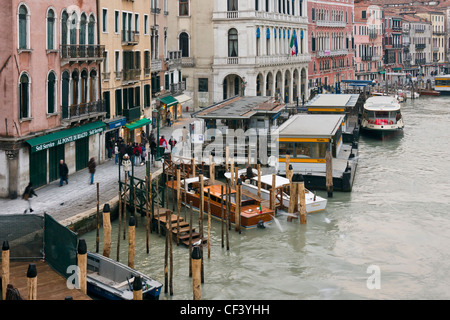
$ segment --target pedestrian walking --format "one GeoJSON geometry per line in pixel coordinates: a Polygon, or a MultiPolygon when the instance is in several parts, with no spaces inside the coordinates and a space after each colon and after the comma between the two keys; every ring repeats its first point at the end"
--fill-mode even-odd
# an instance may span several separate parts
{"type": "Polygon", "coordinates": [[[169,111],[167,115],[166,122],[167,120],[167,126],[171,127],[169,126],[171,126],[172,118],[172,113],[169,111]]]}
{"type": "Polygon", "coordinates": [[[61,158],[59,166],[60,182],[60,187],[63,186],[63,182],[65,181],[67,185],[68,183],[68,176],[69,170],[67,164],[61,158]]]}
{"type": "Polygon", "coordinates": [[[134,161],[135,165],[140,165],[141,162],[142,150],[138,143],[135,143],[133,150],[135,157],[134,161]]]}
{"type": "Polygon", "coordinates": [[[116,141],[114,148],[115,159],[115,163],[117,166],[119,159],[119,148],[117,143],[116,141]]]}
{"type": "Polygon", "coordinates": [[[95,158],[93,157],[89,160],[88,165],[88,167],[90,175],[90,184],[92,185],[94,182],[94,175],[96,171],[96,165],[95,158]]]}
{"type": "Polygon", "coordinates": [[[141,143],[141,148],[142,152],[141,159],[141,165],[144,165],[147,158],[147,151],[146,147],[144,143],[141,143]]]}
{"type": "Polygon", "coordinates": [[[129,157],[128,154],[124,154],[122,162],[123,170],[128,173],[128,176],[131,176],[131,162],[129,157]]]}
{"type": "Polygon", "coordinates": [[[174,148],[177,143],[177,142],[173,137],[172,135],[169,140],[170,151],[173,151],[174,148]]]}
{"type": "Polygon", "coordinates": [[[150,143],[151,163],[154,163],[155,159],[156,161],[157,145],[155,139],[153,138],[150,142],[150,143]]]}
{"type": "Polygon", "coordinates": [[[167,148],[168,148],[168,144],[166,139],[165,139],[164,135],[162,136],[161,137],[159,141],[159,145],[160,151],[162,148],[162,152],[160,152],[160,154],[164,154],[167,148]]]}
{"type": "Polygon", "coordinates": [[[34,196],[39,196],[35,193],[32,182],[29,182],[29,183],[25,189],[25,190],[22,196],[24,200],[27,200],[28,202],[28,207],[29,208],[25,209],[24,214],[26,214],[29,209],[30,213],[34,211],[31,206],[31,198],[34,196]]]}

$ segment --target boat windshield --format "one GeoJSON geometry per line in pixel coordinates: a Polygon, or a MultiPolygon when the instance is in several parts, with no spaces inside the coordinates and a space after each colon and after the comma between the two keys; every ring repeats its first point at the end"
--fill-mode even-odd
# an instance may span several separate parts
{"type": "Polygon", "coordinates": [[[379,125],[396,124],[399,119],[401,118],[400,111],[366,111],[365,115],[364,116],[368,121],[371,124],[379,125]]]}
{"type": "MultiPolygon", "coordinates": [[[[251,205],[256,203],[255,199],[254,199],[243,194],[241,196],[241,206],[251,205]]],[[[236,204],[236,193],[231,193],[230,195],[231,203],[236,204]]],[[[226,195],[223,195],[223,199],[226,200],[226,195]]]]}

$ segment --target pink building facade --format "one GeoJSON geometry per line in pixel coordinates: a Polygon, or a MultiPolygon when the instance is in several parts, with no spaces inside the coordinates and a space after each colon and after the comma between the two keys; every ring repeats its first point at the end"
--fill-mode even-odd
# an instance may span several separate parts
{"type": "Polygon", "coordinates": [[[383,11],[381,7],[373,5],[370,5],[370,1],[355,1],[354,10],[354,30],[353,30],[355,41],[355,74],[357,80],[373,80],[380,81],[380,78],[383,78],[381,73],[384,65],[383,60],[383,27],[382,23],[383,15],[383,11]]]}
{"type": "Polygon", "coordinates": [[[3,31],[0,35],[0,84],[0,111],[2,118],[0,129],[0,197],[9,197],[14,198],[21,194],[28,182],[33,182],[35,188],[58,179],[58,164],[60,159],[65,160],[71,173],[82,168],[89,158],[94,156],[101,162],[101,154],[97,149],[101,147],[102,118],[104,114],[100,97],[99,79],[100,63],[103,59],[102,47],[97,44],[97,8],[95,0],[83,1],[60,0],[55,2],[41,1],[22,1],[1,1],[0,23],[3,31]],[[94,128],[98,127],[96,131],[87,131],[94,128]]]}
{"type": "Polygon", "coordinates": [[[312,0],[308,1],[309,37],[309,50],[311,53],[312,60],[309,64],[309,84],[310,88],[324,87],[326,89],[331,90],[342,80],[347,80],[354,79],[353,59],[354,55],[353,47],[354,41],[352,32],[353,14],[353,0],[339,1],[332,0],[322,1],[312,0]]]}

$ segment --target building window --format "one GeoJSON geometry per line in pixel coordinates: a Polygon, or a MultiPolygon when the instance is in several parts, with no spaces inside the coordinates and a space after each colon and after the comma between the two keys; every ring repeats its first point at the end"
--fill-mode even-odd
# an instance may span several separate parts
{"type": "Polygon", "coordinates": [[[28,11],[25,5],[21,5],[19,8],[19,49],[28,49],[29,37],[29,33],[28,35],[29,30],[28,21],[28,11]]]}
{"type": "Polygon", "coordinates": [[[228,7],[227,5],[228,11],[238,11],[238,0],[228,0],[228,7]]]}
{"type": "Polygon", "coordinates": [[[86,43],[86,38],[87,22],[87,18],[85,14],[83,13],[81,16],[79,34],[79,40],[78,40],[80,45],[85,45],[86,43]]]}
{"type": "Polygon", "coordinates": [[[47,50],[53,50],[55,45],[55,40],[54,42],[55,34],[55,15],[53,10],[51,8],[47,13],[47,50]]]}
{"type": "Polygon", "coordinates": [[[66,43],[67,45],[68,29],[68,16],[67,12],[64,11],[62,14],[61,23],[61,44],[65,45],[66,43]]]}
{"type": "Polygon", "coordinates": [[[228,33],[228,56],[231,57],[237,57],[238,55],[238,35],[237,30],[233,28],[234,29],[230,29],[228,33]]]}
{"type": "Polygon", "coordinates": [[[179,50],[183,51],[182,52],[182,57],[189,57],[189,37],[187,33],[184,32],[180,34],[179,39],[179,50]]]}
{"type": "Polygon", "coordinates": [[[56,112],[56,77],[54,72],[50,72],[48,76],[47,83],[47,112],[48,114],[52,114],[56,112]]]}
{"type": "Polygon", "coordinates": [[[95,18],[91,14],[89,18],[88,29],[88,44],[95,44],[95,18]]]}
{"type": "Polygon", "coordinates": [[[187,0],[179,0],[179,16],[189,16],[189,1],[187,0]]]}
{"type": "Polygon", "coordinates": [[[199,78],[198,81],[198,92],[208,92],[208,78],[199,78]]]}
{"type": "Polygon", "coordinates": [[[105,33],[109,32],[108,31],[108,10],[106,9],[102,9],[102,31],[105,33]]]}
{"type": "Polygon", "coordinates": [[[149,31],[148,26],[149,26],[148,21],[149,16],[148,15],[144,15],[144,34],[147,35],[148,35],[148,29],[149,31]]]}
{"type": "Polygon", "coordinates": [[[22,74],[20,78],[19,89],[19,109],[20,107],[19,113],[20,119],[25,119],[30,117],[30,81],[28,75],[24,73],[25,74],[22,74]]]}
{"type": "Polygon", "coordinates": [[[120,13],[119,11],[115,11],[114,29],[114,31],[117,35],[119,33],[120,17],[120,13]]]}

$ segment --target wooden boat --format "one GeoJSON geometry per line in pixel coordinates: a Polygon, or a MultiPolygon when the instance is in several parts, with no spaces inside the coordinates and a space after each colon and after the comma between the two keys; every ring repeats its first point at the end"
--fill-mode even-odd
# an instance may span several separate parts
{"type": "MultiPolygon", "coordinates": [[[[240,207],[240,226],[247,229],[251,229],[272,222],[274,215],[274,211],[266,207],[257,198],[242,192],[240,207]]],[[[211,184],[208,178],[204,176],[204,186],[203,190],[204,194],[204,213],[208,214],[208,190],[211,198],[210,201],[211,216],[216,218],[221,219],[222,215],[222,201],[225,215],[226,209],[226,189],[224,184],[211,184]],[[221,189],[222,185],[224,192],[223,199],[221,196],[221,189]]],[[[192,201],[193,208],[198,212],[200,205],[200,185],[199,177],[191,178],[180,180],[181,200],[184,205],[184,198],[185,184],[187,189],[186,198],[187,206],[192,201]]],[[[236,190],[231,188],[230,217],[230,221],[234,225],[236,216],[236,190]]],[[[174,189],[170,180],[167,185],[170,189],[174,189]]]]}
{"type": "Polygon", "coordinates": [[[401,108],[399,103],[395,98],[387,96],[381,96],[377,97],[369,97],[364,104],[361,125],[362,130],[368,133],[374,134],[382,138],[386,136],[403,130],[404,126],[404,122],[401,113],[401,108]]]}
{"type": "Polygon", "coordinates": [[[425,89],[421,89],[423,90],[420,90],[420,94],[423,95],[435,96],[439,96],[440,94],[440,92],[438,91],[425,89]]]}
{"type": "Polygon", "coordinates": [[[158,300],[161,292],[162,284],[155,280],[121,263],[96,253],[88,252],[87,255],[87,290],[89,294],[108,300],[133,300],[133,283],[136,276],[140,276],[142,280],[142,294],[144,300],[158,300]]]}
{"type": "MultiPolygon", "coordinates": [[[[318,196],[309,190],[305,188],[305,196],[306,212],[310,213],[322,211],[326,209],[327,199],[318,196]]],[[[246,169],[242,169],[238,171],[238,173],[242,180],[243,189],[254,195],[258,195],[258,172],[253,168],[253,178],[249,179],[246,179],[246,169]]],[[[261,198],[265,200],[270,200],[272,185],[272,174],[261,175],[261,198]]],[[[290,185],[290,180],[277,174],[275,177],[275,188],[279,190],[290,185]]],[[[282,206],[289,207],[290,197],[287,193],[282,190],[282,206]]],[[[224,175],[227,179],[231,179],[230,172],[226,172],[224,175]]]]}

